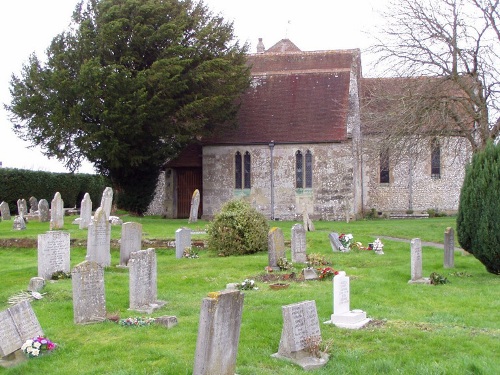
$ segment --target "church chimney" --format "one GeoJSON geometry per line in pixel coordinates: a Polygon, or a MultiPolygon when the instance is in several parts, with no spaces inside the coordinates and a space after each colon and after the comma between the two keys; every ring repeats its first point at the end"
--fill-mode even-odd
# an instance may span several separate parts
{"type": "Polygon", "coordinates": [[[262,43],[262,38],[258,38],[257,51],[257,53],[263,53],[265,52],[265,48],[263,42],[262,43]]]}

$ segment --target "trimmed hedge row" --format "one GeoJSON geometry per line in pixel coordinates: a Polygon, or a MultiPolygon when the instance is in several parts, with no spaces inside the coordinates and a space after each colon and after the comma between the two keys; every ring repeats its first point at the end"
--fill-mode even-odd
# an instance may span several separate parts
{"type": "Polygon", "coordinates": [[[4,168],[0,168],[0,201],[6,201],[9,205],[11,213],[17,213],[17,200],[25,198],[29,209],[29,198],[33,196],[39,200],[46,199],[50,204],[56,192],[59,192],[64,202],[64,206],[68,208],[75,207],[80,207],[81,201],[85,193],[89,193],[93,203],[99,205],[101,200],[102,194],[106,186],[110,186],[108,180],[103,176],[88,174],[58,173],[4,168]]]}

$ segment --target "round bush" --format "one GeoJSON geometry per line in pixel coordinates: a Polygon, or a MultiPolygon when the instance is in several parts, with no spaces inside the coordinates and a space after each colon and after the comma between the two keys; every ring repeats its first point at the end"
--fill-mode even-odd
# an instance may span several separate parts
{"type": "Polygon", "coordinates": [[[214,220],[208,225],[208,248],[215,251],[222,256],[250,254],[267,250],[267,239],[269,227],[266,217],[250,206],[247,202],[240,200],[232,200],[223,205],[219,213],[215,215],[214,220]]]}

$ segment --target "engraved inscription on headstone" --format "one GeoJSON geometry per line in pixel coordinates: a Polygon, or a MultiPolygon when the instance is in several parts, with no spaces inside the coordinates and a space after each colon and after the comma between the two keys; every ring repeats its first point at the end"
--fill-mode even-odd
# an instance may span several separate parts
{"type": "Polygon", "coordinates": [[[291,230],[291,255],[292,263],[307,263],[306,250],[306,232],[304,228],[301,224],[295,224],[291,230]]]}
{"type": "Polygon", "coordinates": [[[110,244],[111,226],[105,213],[101,206],[99,207],[94,214],[94,218],[89,225],[88,230],[87,253],[86,260],[94,261],[104,267],[110,266],[111,264],[110,244]]]}
{"type": "Polygon", "coordinates": [[[70,233],[61,231],[50,231],[45,234],[38,234],[38,276],[47,280],[51,279],[52,274],[58,271],[62,271],[68,273],[70,272],[70,233]]]}
{"type": "Polygon", "coordinates": [[[105,289],[104,280],[104,268],[97,263],[89,261],[84,261],[73,268],[72,273],[73,303],[74,319],[74,323],[79,324],[83,324],[101,322],[106,319],[105,289]]]}

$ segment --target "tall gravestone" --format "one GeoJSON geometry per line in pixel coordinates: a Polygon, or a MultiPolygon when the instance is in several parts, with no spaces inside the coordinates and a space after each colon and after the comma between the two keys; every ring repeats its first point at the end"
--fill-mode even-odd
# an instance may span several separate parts
{"type": "Polygon", "coordinates": [[[331,316],[331,320],[326,322],[326,323],[335,325],[342,328],[358,329],[367,324],[371,320],[366,316],[366,312],[359,310],[350,310],[350,280],[344,271],[340,271],[337,275],[334,276],[333,283],[333,313],[331,316]]]}
{"type": "Polygon", "coordinates": [[[64,225],[64,203],[59,192],[56,192],[53,199],[51,203],[50,225],[50,229],[53,230],[62,229],[64,225]]]}
{"type": "Polygon", "coordinates": [[[178,259],[182,258],[184,253],[185,248],[191,248],[191,230],[188,228],[180,228],[176,230],[175,235],[176,257],[178,259]]]}
{"type": "Polygon", "coordinates": [[[299,365],[306,370],[312,370],[324,366],[328,360],[328,355],[319,351],[319,346],[322,341],[315,301],[304,301],[298,303],[282,306],[283,326],[278,352],[272,355],[273,357],[288,360],[299,365]]]}
{"type": "Polygon", "coordinates": [[[50,231],[45,234],[38,234],[38,276],[47,280],[51,279],[52,274],[56,272],[61,271],[68,273],[70,272],[70,233],[61,231],[50,231]]]}
{"type": "Polygon", "coordinates": [[[92,219],[92,202],[89,194],[87,193],[86,192],[81,202],[80,211],[80,216],[79,229],[87,229],[92,219]]]}
{"type": "Polygon", "coordinates": [[[27,205],[26,201],[23,197],[23,199],[18,199],[17,201],[18,215],[23,218],[28,214],[27,205]]]}
{"type": "Polygon", "coordinates": [[[0,205],[0,212],[2,220],[11,220],[10,209],[8,203],[4,201],[2,201],[0,205]]]}
{"type": "Polygon", "coordinates": [[[155,310],[161,308],[166,302],[157,300],[157,263],[155,250],[151,248],[150,249],[137,251],[130,254],[129,265],[129,291],[130,305],[129,310],[150,314],[155,310]]]}
{"type": "Polygon", "coordinates": [[[106,187],[102,195],[100,207],[103,209],[106,214],[106,218],[107,216],[108,220],[111,214],[111,210],[113,201],[113,191],[111,187],[106,187]]]}
{"type": "Polygon", "coordinates": [[[292,263],[307,263],[306,246],[306,232],[302,224],[295,224],[291,230],[291,255],[292,263]]]}
{"type": "Polygon", "coordinates": [[[104,210],[100,206],[94,214],[94,218],[88,226],[87,245],[87,251],[86,260],[95,262],[103,267],[107,267],[111,265],[110,243],[111,231],[111,226],[104,210]]]}
{"type": "Polygon", "coordinates": [[[201,308],[194,364],[193,375],[235,375],[236,361],[239,339],[244,298],[244,294],[238,290],[234,291],[229,291],[225,291],[210,293],[209,296],[203,299],[201,308]]]}
{"type": "Polygon", "coordinates": [[[283,232],[280,228],[276,227],[272,227],[268,233],[268,266],[279,271],[278,262],[280,258],[285,258],[285,252],[284,237],[283,232]]]}
{"type": "Polygon", "coordinates": [[[130,258],[130,254],[133,252],[140,251],[142,244],[142,224],[134,222],[127,222],[122,225],[120,245],[120,261],[119,266],[126,267],[130,258]]]}
{"type": "Polygon", "coordinates": [[[454,253],[455,249],[454,236],[454,232],[453,228],[449,227],[445,230],[444,237],[444,268],[454,268],[454,253]]]}
{"type": "Polygon", "coordinates": [[[34,337],[42,336],[43,332],[38,320],[29,302],[25,300],[1,312],[0,313],[0,357],[4,357],[12,353],[21,348],[25,341],[34,337]]]}
{"type": "Polygon", "coordinates": [[[429,278],[422,278],[422,250],[421,241],[419,238],[415,238],[410,241],[411,255],[411,278],[409,281],[410,284],[429,284],[430,282],[429,278]]]}
{"type": "Polygon", "coordinates": [[[39,221],[42,222],[49,222],[50,220],[50,213],[48,201],[45,199],[41,199],[38,203],[38,207],[39,221]]]}
{"type": "Polygon", "coordinates": [[[192,223],[197,222],[198,218],[198,214],[200,202],[200,193],[198,189],[196,189],[193,193],[191,201],[190,212],[189,223],[192,223]]]}
{"type": "Polygon", "coordinates": [[[26,228],[26,223],[24,218],[25,217],[16,215],[16,216],[13,223],[13,229],[16,230],[25,230],[26,228]]]}
{"type": "Polygon", "coordinates": [[[29,213],[31,213],[32,214],[37,212],[38,210],[38,201],[36,197],[33,196],[29,198],[29,202],[30,206],[29,213]]]}
{"type": "Polygon", "coordinates": [[[74,324],[87,324],[101,322],[106,319],[105,289],[104,280],[104,268],[95,262],[88,261],[84,261],[73,268],[72,273],[73,304],[74,318],[74,324]]]}

